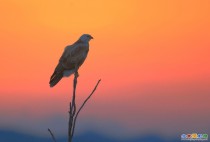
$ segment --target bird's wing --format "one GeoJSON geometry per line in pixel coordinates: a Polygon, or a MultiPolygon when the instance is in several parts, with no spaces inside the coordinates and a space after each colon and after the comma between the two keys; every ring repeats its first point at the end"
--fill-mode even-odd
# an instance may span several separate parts
{"type": "Polygon", "coordinates": [[[70,55],[71,57],[71,53],[72,51],[75,47],[75,45],[68,45],[70,46],[66,46],[62,55],[59,60],[59,62],[65,62],[70,55]]]}
{"type": "Polygon", "coordinates": [[[90,45],[86,44],[77,43],[66,47],[61,57],[60,58],[59,62],[55,69],[55,70],[50,79],[50,83],[49,81],[51,87],[55,86],[61,79],[65,70],[74,70],[76,67],[79,68],[85,60],[86,59],[89,48],[89,46],[90,45]]]}
{"type": "Polygon", "coordinates": [[[79,67],[81,65],[81,61],[83,63],[86,57],[86,55],[88,51],[88,44],[83,44],[79,43],[77,44],[76,44],[71,47],[66,48],[62,56],[60,61],[64,67],[64,68],[69,69],[71,69],[75,67],[75,66],[79,67]]]}

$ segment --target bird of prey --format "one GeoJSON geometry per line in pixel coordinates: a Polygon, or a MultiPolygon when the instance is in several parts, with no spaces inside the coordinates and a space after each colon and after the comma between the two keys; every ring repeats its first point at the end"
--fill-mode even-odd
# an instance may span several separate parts
{"type": "Polygon", "coordinates": [[[72,74],[74,73],[78,74],[77,72],[80,66],[82,65],[86,58],[88,54],[89,48],[89,41],[94,38],[91,35],[87,34],[83,34],[74,44],[66,46],[62,55],[59,60],[59,62],[54,71],[54,72],[51,77],[49,82],[50,86],[51,87],[55,86],[63,77],[68,77],[72,74]]]}

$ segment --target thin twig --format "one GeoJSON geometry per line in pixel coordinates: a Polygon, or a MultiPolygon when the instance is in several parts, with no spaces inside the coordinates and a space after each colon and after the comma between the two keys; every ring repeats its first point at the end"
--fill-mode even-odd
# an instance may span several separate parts
{"type": "Polygon", "coordinates": [[[53,133],[52,132],[48,127],[49,134],[50,133],[52,138],[54,142],[56,142],[56,140],[53,133]]]}
{"type": "Polygon", "coordinates": [[[72,124],[72,116],[71,118],[72,110],[72,106],[71,101],[69,107],[70,107],[69,114],[69,120],[68,127],[69,125],[68,130],[68,141],[70,142],[71,134],[71,127],[70,127],[72,124]]]}
{"type": "Polygon", "coordinates": [[[73,128],[73,124],[74,118],[76,111],[76,104],[75,100],[76,96],[76,88],[77,84],[78,72],[76,71],[74,75],[73,86],[73,91],[72,102],[70,102],[70,109],[69,114],[70,114],[69,118],[69,122],[68,135],[68,142],[72,142],[73,134],[72,132],[73,128]]]}
{"type": "Polygon", "coordinates": [[[99,79],[96,85],[91,93],[86,99],[80,107],[77,113],[76,114],[75,118],[74,119],[73,125],[72,136],[73,136],[76,122],[78,116],[80,112],[84,106],[93,94],[97,88],[101,80],[102,79],[99,79]]]}

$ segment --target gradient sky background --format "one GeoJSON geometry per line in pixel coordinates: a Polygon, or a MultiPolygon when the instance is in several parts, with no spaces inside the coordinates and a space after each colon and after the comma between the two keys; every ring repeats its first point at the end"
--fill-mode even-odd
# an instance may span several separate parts
{"type": "Polygon", "coordinates": [[[50,127],[59,136],[65,136],[67,132],[68,107],[72,91],[72,77],[63,79],[56,87],[50,89],[48,81],[66,45],[71,44],[83,33],[89,33],[95,38],[90,43],[90,51],[87,59],[79,71],[80,73],[77,95],[77,101],[79,105],[91,91],[98,79],[102,79],[101,84],[79,117],[76,130],[76,135],[92,131],[115,138],[128,138],[151,133],[159,135],[165,138],[178,137],[183,133],[210,133],[210,31],[210,1],[206,0],[103,0],[59,0],[1,0],[0,9],[0,41],[1,46],[0,51],[1,68],[0,73],[0,129],[7,130],[48,137],[47,127],[50,127]]]}

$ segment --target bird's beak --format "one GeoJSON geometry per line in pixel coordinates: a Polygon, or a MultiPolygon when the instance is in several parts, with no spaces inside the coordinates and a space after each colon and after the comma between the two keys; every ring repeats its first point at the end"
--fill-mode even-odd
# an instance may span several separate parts
{"type": "Polygon", "coordinates": [[[92,36],[89,38],[94,39],[92,36]]]}

